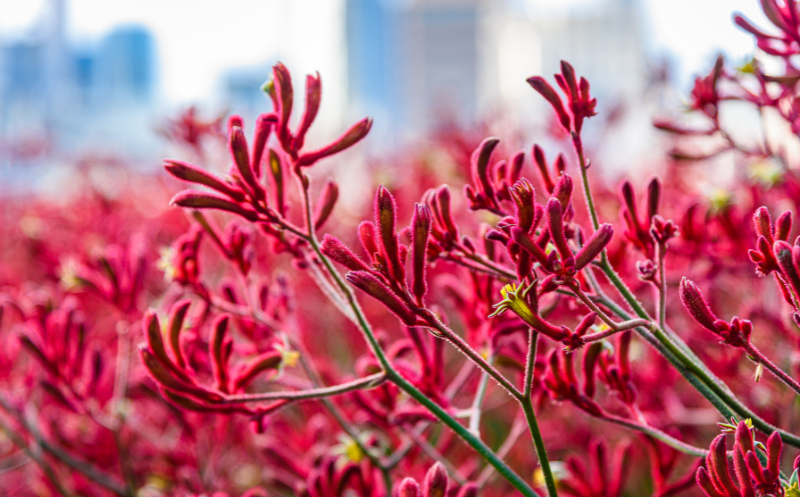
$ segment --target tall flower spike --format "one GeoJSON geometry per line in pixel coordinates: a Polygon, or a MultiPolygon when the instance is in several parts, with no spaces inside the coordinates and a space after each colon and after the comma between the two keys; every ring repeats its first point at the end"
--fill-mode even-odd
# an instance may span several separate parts
{"type": "Polygon", "coordinates": [[[418,303],[421,304],[426,291],[427,286],[425,273],[426,269],[426,262],[428,239],[431,228],[431,214],[426,205],[415,204],[415,209],[412,221],[412,258],[413,264],[412,289],[418,303]]]}

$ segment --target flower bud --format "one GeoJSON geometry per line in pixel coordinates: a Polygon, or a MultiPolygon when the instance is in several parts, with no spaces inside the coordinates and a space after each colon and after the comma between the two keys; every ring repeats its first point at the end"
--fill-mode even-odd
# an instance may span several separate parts
{"type": "Polygon", "coordinates": [[[456,497],[477,497],[478,495],[479,488],[477,484],[471,481],[468,481],[461,486],[458,490],[456,497]]]}
{"type": "Polygon", "coordinates": [[[400,259],[399,247],[396,232],[396,206],[394,198],[388,190],[384,187],[380,186],[377,191],[374,206],[374,213],[375,225],[379,233],[379,240],[383,255],[387,262],[388,270],[388,275],[394,280],[399,283],[405,283],[405,272],[404,267],[400,259]]]}
{"type": "Polygon", "coordinates": [[[700,466],[697,471],[695,478],[698,485],[704,492],[708,497],[721,496],[714,485],[706,469],[700,466]]]}
{"type": "Polygon", "coordinates": [[[285,215],[284,190],[284,185],[283,164],[277,152],[270,148],[269,153],[269,167],[275,195],[275,203],[276,209],[281,215],[285,215]]]}
{"type": "Polygon", "coordinates": [[[172,160],[164,160],[164,167],[169,173],[179,179],[194,183],[201,184],[206,186],[228,196],[233,200],[237,202],[242,202],[245,198],[244,193],[215,175],[183,162],[172,160]]]}
{"type": "Polygon", "coordinates": [[[517,225],[526,232],[530,233],[533,227],[535,212],[535,206],[534,202],[535,194],[533,187],[526,179],[522,179],[514,184],[510,191],[515,205],[516,219],[517,225]]]}
{"type": "Polygon", "coordinates": [[[800,293],[800,276],[793,258],[794,250],[788,243],[782,240],[774,242],[774,253],[779,266],[784,275],[787,279],[790,285],[794,290],[796,294],[800,293]]]}
{"type": "Polygon", "coordinates": [[[727,460],[727,452],[725,435],[723,434],[716,437],[712,442],[710,448],[710,452],[707,459],[710,471],[717,484],[730,495],[736,495],[738,491],[731,478],[727,460]]]}
{"type": "Polygon", "coordinates": [[[745,456],[738,447],[734,449],[734,471],[740,486],[740,492],[742,497],[755,497],[755,492],[753,483],[746,463],[745,456]]]}
{"type": "Polygon", "coordinates": [[[571,120],[565,109],[561,99],[553,88],[541,77],[536,76],[527,79],[527,82],[550,103],[557,115],[561,124],[565,130],[569,132],[571,129],[571,120]]]}
{"type": "Polygon", "coordinates": [[[412,258],[413,262],[412,289],[418,303],[422,304],[422,299],[426,292],[427,285],[425,277],[427,249],[427,245],[431,227],[431,214],[426,205],[415,204],[415,209],[412,221],[412,258]]]}
{"type": "Polygon", "coordinates": [[[228,321],[229,319],[227,315],[222,315],[217,318],[212,326],[212,335],[209,344],[209,353],[212,364],[212,369],[214,377],[217,383],[217,388],[223,392],[228,393],[228,374],[226,341],[225,336],[227,332],[228,321]]]}
{"type": "Polygon", "coordinates": [[[511,157],[508,163],[508,168],[506,178],[506,180],[509,186],[517,182],[520,178],[522,169],[524,165],[525,153],[524,151],[518,151],[511,157]]]}
{"type": "Polygon", "coordinates": [[[211,392],[198,386],[192,382],[185,382],[177,378],[175,373],[166,368],[147,347],[142,346],[140,349],[140,354],[143,364],[152,377],[162,386],[177,392],[191,395],[207,401],[220,401],[223,399],[219,395],[211,392]]]}
{"type": "Polygon", "coordinates": [[[606,223],[601,226],[589,239],[583,247],[579,251],[575,258],[575,267],[576,271],[588,266],[596,256],[600,254],[605,247],[609,244],[613,237],[614,231],[612,225],[606,223]]]}
{"type": "Polygon", "coordinates": [[[192,190],[185,190],[174,196],[169,204],[186,208],[207,209],[217,209],[233,213],[241,216],[250,221],[254,222],[258,220],[258,214],[233,202],[208,193],[192,190]]]}
{"type": "Polygon", "coordinates": [[[774,478],[778,478],[780,473],[779,466],[780,468],[780,457],[782,449],[782,440],[778,431],[774,431],[769,437],[766,442],[767,454],[767,468],[772,474],[774,478]]]}
{"type": "Polygon", "coordinates": [[[753,436],[753,432],[744,420],[741,420],[737,426],[735,432],[735,438],[736,446],[741,449],[742,453],[745,454],[749,451],[755,452],[755,446],[753,436]]]}
{"type": "Polygon", "coordinates": [[[321,81],[318,71],[316,75],[307,75],[306,80],[306,94],[305,107],[302,119],[293,144],[293,148],[296,152],[302,149],[306,133],[315,119],[318,112],[321,100],[321,81]]]}
{"type": "Polygon", "coordinates": [[[552,197],[548,202],[545,208],[545,213],[550,235],[557,250],[562,260],[573,257],[572,252],[568,245],[564,232],[562,216],[562,206],[558,199],[552,197]]]}
{"type": "Polygon", "coordinates": [[[719,329],[715,326],[715,322],[719,320],[711,311],[701,292],[695,283],[684,277],[681,281],[679,288],[679,292],[682,301],[685,307],[694,319],[708,330],[714,333],[719,333],[719,329]]]}
{"type": "Polygon", "coordinates": [[[766,238],[770,245],[774,244],[772,231],[770,214],[766,207],[762,206],[755,211],[753,218],[757,234],[766,238]]]}
{"type": "MultiPolygon", "coordinates": [[[[514,242],[529,253],[533,258],[535,260],[541,264],[545,270],[551,271],[547,255],[545,253],[530,237],[525,231],[518,227],[511,227],[511,236],[514,242]]],[[[487,238],[494,239],[491,237],[495,234],[505,236],[495,230],[487,232],[487,238]]]]}
{"type": "Polygon", "coordinates": [[[321,243],[321,251],[325,256],[351,270],[356,271],[366,271],[370,268],[338,239],[326,233],[321,243]]]}
{"type": "Polygon", "coordinates": [[[306,153],[300,156],[295,164],[299,167],[310,166],[322,159],[340,152],[354,145],[364,138],[370,131],[372,124],[372,118],[366,117],[349,128],[344,134],[328,145],[316,151],[306,153]]]}
{"type": "Polygon", "coordinates": [[[408,308],[393,292],[376,277],[371,273],[367,271],[351,271],[346,276],[347,281],[357,288],[363,291],[384,304],[389,309],[407,326],[414,326],[417,322],[415,313],[408,308]]]}
{"type": "Polygon", "coordinates": [[[424,497],[444,497],[448,486],[448,475],[446,470],[442,464],[438,461],[427,471],[422,487],[422,492],[424,497]]]}
{"type": "Polygon", "coordinates": [[[280,140],[283,145],[288,146],[289,133],[288,127],[293,105],[293,89],[290,72],[283,63],[279,62],[273,66],[273,82],[276,99],[278,106],[277,112],[280,118],[278,134],[280,140]]]}
{"type": "Polygon", "coordinates": [[[261,179],[261,164],[263,159],[263,155],[268,139],[273,127],[276,123],[278,119],[274,113],[266,113],[259,115],[256,121],[255,135],[254,140],[251,163],[256,180],[261,179]]]}
{"type": "Polygon", "coordinates": [[[489,177],[489,167],[492,154],[500,140],[494,137],[490,137],[483,140],[476,150],[473,153],[471,159],[471,169],[473,182],[480,192],[484,193],[489,203],[494,202],[494,188],[489,177]]]}
{"type": "Polygon", "coordinates": [[[573,189],[573,183],[571,177],[565,174],[559,177],[551,197],[558,199],[561,205],[562,209],[566,211],[567,207],[569,206],[573,189]]]}
{"type": "Polygon", "coordinates": [[[371,262],[375,262],[375,257],[379,252],[375,235],[375,227],[373,223],[368,221],[364,221],[358,225],[358,231],[359,239],[364,250],[370,258],[371,262]]]}
{"type": "Polygon", "coordinates": [[[661,182],[658,177],[653,177],[648,184],[647,191],[647,198],[648,220],[651,220],[654,216],[658,214],[659,205],[662,189],[661,182]]]}
{"type": "Polygon", "coordinates": [[[599,356],[603,350],[603,344],[600,342],[594,342],[585,347],[583,358],[583,366],[584,380],[583,393],[590,399],[594,397],[596,387],[595,380],[596,367],[599,356]]]}
{"type": "Polygon", "coordinates": [[[777,218],[775,225],[775,240],[787,240],[791,232],[792,226],[792,211],[786,211],[777,218]]]}
{"type": "Polygon", "coordinates": [[[234,392],[247,386],[256,376],[265,371],[271,369],[278,369],[283,358],[281,353],[274,349],[260,355],[243,368],[236,377],[233,383],[233,390],[234,392]]]}
{"type": "Polygon", "coordinates": [[[245,184],[250,190],[254,200],[263,200],[265,194],[263,188],[258,182],[255,177],[250,161],[247,142],[241,127],[236,126],[230,130],[229,147],[232,156],[239,173],[245,184]]]}
{"type": "Polygon", "coordinates": [[[176,363],[180,368],[185,369],[186,365],[182,350],[180,343],[180,336],[185,317],[192,302],[190,299],[184,299],[174,304],[171,310],[168,324],[168,328],[170,343],[176,363]]]}
{"type": "Polygon", "coordinates": [[[550,175],[543,150],[537,145],[533,145],[533,154],[534,162],[538,168],[538,169],[543,184],[549,195],[553,192],[555,185],[550,175]]]}
{"type": "Polygon", "coordinates": [[[409,477],[402,480],[399,487],[398,492],[400,497],[419,497],[419,485],[415,479],[409,477]]]}
{"type": "Polygon", "coordinates": [[[436,190],[436,198],[440,211],[439,213],[440,223],[447,231],[453,241],[457,241],[458,237],[458,230],[453,220],[451,212],[451,195],[448,185],[444,184],[436,190]]]}
{"type": "Polygon", "coordinates": [[[327,220],[332,212],[338,197],[338,185],[330,179],[323,188],[316,203],[314,219],[314,228],[318,230],[327,220]]]}

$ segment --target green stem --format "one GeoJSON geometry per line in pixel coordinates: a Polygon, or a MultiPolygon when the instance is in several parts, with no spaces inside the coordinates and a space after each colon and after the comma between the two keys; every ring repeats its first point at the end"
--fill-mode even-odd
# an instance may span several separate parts
{"type": "MultiPolygon", "coordinates": [[[[681,364],[715,395],[715,399],[719,400],[742,417],[752,419],[755,427],[768,434],[774,431],[778,431],[784,441],[796,447],[800,447],[800,437],[780,429],[768,423],[740,402],[730,391],[726,390],[720,382],[685,344],[674,339],[662,327],[655,327],[651,330],[657,341],[672,354],[671,362],[677,368],[675,361],[681,364]]],[[[606,253],[605,248],[601,254],[600,267],[611,283],[637,315],[643,319],[653,320],[610,264],[606,253]]],[[[599,229],[599,219],[588,181],[587,166],[582,153],[578,152],[585,198],[594,229],[599,229]]],[[[706,398],[709,391],[700,391],[706,398]]],[[[714,400],[708,400],[720,409],[714,400]]]]}
{"type": "Polygon", "coordinates": [[[599,417],[599,419],[642,432],[658,440],[679,451],[692,456],[700,457],[704,457],[709,454],[709,450],[695,447],[683,442],[660,430],[649,426],[643,425],[631,420],[611,415],[599,417]]]}
{"type": "Polygon", "coordinates": [[[657,299],[658,311],[658,324],[661,329],[666,329],[666,303],[667,289],[665,265],[666,247],[666,243],[659,242],[657,245],[657,252],[658,270],[659,278],[657,299]]]}
{"type": "Polygon", "coordinates": [[[535,447],[545,481],[549,496],[554,497],[558,497],[554,478],[544,443],[533,408],[531,396],[536,354],[539,333],[532,329],[529,329],[528,339],[529,345],[526,360],[526,365],[523,388],[523,396],[520,402],[524,412],[535,447]]]}
{"type": "Polygon", "coordinates": [[[438,405],[427,397],[392,368],[388,374],[389,379],[438,418],[488,462],[521,493],[526,496],[538,496],[534,490],[499,458],[493,453],[491,449],[438,405]]]}
{"type": "Polygon", "coordinates": [[[491,449],[438,405],[426,396],[398,373],[390,363],[372,330],[352,290],[341,276],[328,258],[322,253],[314,232],[308,193],[308,189],[303,188],[301,179],[301,189],[303,193],[305,213],[309,231],[305,237],[311,247],[339,288],[354,314],[357,323],[365,337],[371,350],[386,374],[387,378],[437,417],[488,462],[519,491],[525,496],[538,496],[534,490],[506,464],[493,453],[491,449]]]}
{"type": "MultiPolygon", "coordinates": [[[[477,391],[471,407],[471,412],[469,422],[469,430],[477,436],[480,436],[480,428],[481,410],[488,385],[489,377],[488,372],[482,372],[477,391]]],[[[494,353],[490,351],[487,362],[491,365],[494,360],[494,353]]]]}

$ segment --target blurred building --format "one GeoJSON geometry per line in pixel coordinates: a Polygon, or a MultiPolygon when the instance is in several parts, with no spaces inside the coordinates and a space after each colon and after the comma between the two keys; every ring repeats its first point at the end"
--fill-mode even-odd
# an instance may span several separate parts
{"type": "Polygon", "coordinates": [[[569,60],[579,73],[589,79],[602,109],[629,99],[641,99],[647,80],[641,6],[632,0],[591,0],[556,2],[533,0],[346,0],[347,55],[350,105],[376,117],[375,130],[381,139],[393,141],[419,136],[441,120],[453,120],[464,125],[469,125],[491,113],[503,112],[525,118],[542,115],[542,101],[525,82],[525,78],[539,74],[549,76],[559,71],[560,59],[569,60]]]}
{"type": "Polygon", "coordinates": [[[475,121],[478,92],[476,77],[479,71],[478,45],[480,0],[439,0],[417,1],[381,0],[347,0],[346,19],[349,96],[351,104],[363,113],[376,117],[374,132],[386,141],[403,131],[417,132],[429,129],[440,119],[452,119],[465,125],[475,121]]]}
{"type": "Polygon", "coordinates": [[[154,38],[146,28],[135,26],[119,27],[92,45],[73,46],[65,38],[65,6],[63,0],[54,0],[49,3],[45,15],[24,40],[0,41],[0,154],[7,166],[39,163],[48,159],[82,152],[105,153],[111,146],[117,154],[135,156],[137,152],[152,147],[153,139],[152,129],[156,74],[154,38]]]}

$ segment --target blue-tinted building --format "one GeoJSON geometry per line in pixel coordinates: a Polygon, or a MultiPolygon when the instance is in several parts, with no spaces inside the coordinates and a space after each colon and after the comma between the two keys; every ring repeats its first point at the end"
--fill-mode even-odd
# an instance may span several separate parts
{"type": "Polygon", "coordinates": [[[351,104],[361,113],[376,117],[374,132],[382,140],[398,140],[401,129],[408,136],[419,135],[431,129],[440,120],[454,120],[467,125],[475,120],[477,96],[479,2],[467,0],[458,1],[346,0],[346,24],[349,94],[351,104]]]}

